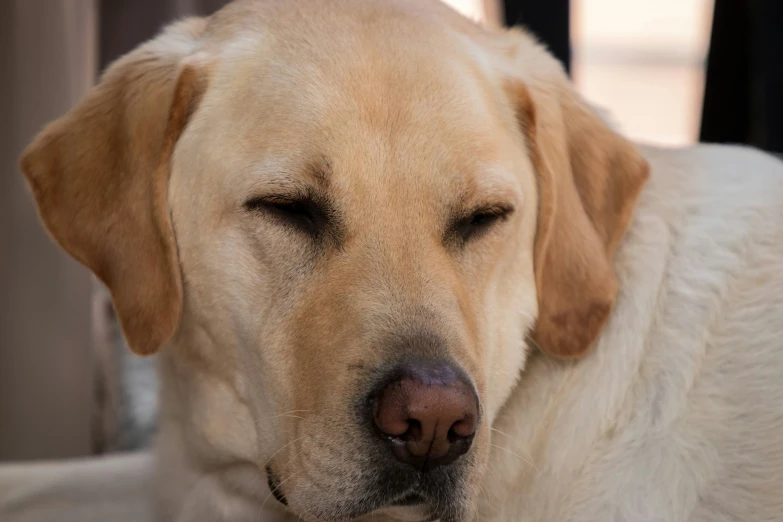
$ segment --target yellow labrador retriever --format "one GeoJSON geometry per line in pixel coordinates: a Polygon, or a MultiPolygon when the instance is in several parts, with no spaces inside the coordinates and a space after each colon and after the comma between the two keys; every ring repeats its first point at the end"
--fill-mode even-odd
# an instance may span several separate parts
{"type": "Polygon", "coordinates": [[[261,516],[321,521],[366,520],[547,522],[606,521],[773,521],[783,517],[783,164],[759,152],[730,146],[667,150],[636,146],[612,131],[575,92],[558,64],[529,34],[482,29],[435,0],[239,0],[209,18],[181,21],[115,63],[81,104],[42,131],[21,160],[43,221],[58,243],[108,285],[129,344],[139,355],[161,352],[162,418],[157,452],[159,521],[257,521],[261,516]]]}

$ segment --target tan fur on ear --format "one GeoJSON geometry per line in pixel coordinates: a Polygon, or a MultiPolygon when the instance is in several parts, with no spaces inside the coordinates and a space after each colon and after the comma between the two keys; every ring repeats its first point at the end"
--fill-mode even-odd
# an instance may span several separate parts
{"type": "Polygon", "coordinates": [[[180,64],[203,30],[203,20],[191,19],[172,26],[159,37],[120,59],[108,69],[101,81],[77,107],[45,128],[23,154],[21,167],[31,187],[43,222],[56,241],[76,259],[92,270],[108,286],[129,346],[139,354],[152,354],[174,334],[179,322],[183,299],[175,239],[167,203],[170,158],[175,144],[204,89],[205,78],[201,70],[180,64]]]}
{"type": "Polygon", "coordinates": [[[547,352],[562,357],[582,356],[597,338],[612,309],[617,289],[617,282],[613,268],[613,254],[630,222],[637,199],[649,175],[647,163],[632,144],[608,128],[603,122],[573,90],[561,70],[550,67],[547,75],[526,81],[514,80],[509,86],[519,121],[525,132],[538,178],[539,198],[539,217],[535,248],[535,272],[539,305],[539,314],[532,339],[547,352]]]}

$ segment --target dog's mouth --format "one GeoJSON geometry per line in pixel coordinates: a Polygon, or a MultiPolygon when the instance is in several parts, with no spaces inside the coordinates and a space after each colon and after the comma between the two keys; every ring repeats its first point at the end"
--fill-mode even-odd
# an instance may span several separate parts
{"type": "Polygon", "coordinates": [[[271,467],[267,465],[266,470],[269,488],[274,498],[283,505],[288,506],[288,502],[286,498],[281,489],[281,482],[278,476],[273,473],[271,467]]]}
{"type": "Polygon", "coordinates": [[[403,522],[432,522],[439,518],[430,507],[426,499],[417,492],[411,492],[393,501],[387,507],[378,510],[394,519],[403,522]]]}
{"type": "Polygon", "coordinates": [[[426,500],[419,494],[414,492],[411,492],[396,500],[392,501],[391,506],[394,507],[405,507],[416,506],[426,504],[426,500]]]}
{"type": "MultiPolygon", "coordinates": [[[[381,501],[379,497],[375,502],[365,503],[360,507],[356,506],[356,510],[350,518],[359,518],[374,513],[383,513],[400,522],[432,522],[443,518],[433,506],[426,496],[416,489],[410,489],[391,498],[387,496],[381,501]]],[[[268,485],[274,499],[283,505],[290,508],[288,500],[284,492],[282,483],[278,475],[274,473],[270,465],[266,469],[268,485]]]]}
{"type": "MultiPolygon", "coordinates": [[[[272,470],[270,466],[267,466],[266,469],[268,485],[272,495],[277,501],[285,506],[288,506],[288,501],[281,488],[281,482],[278,476],[272,470]]],[[[392,501],[388,507],[417,507],[426,505],[426,500],[420,494],[411,491],[400,497],[392,501]]]]}

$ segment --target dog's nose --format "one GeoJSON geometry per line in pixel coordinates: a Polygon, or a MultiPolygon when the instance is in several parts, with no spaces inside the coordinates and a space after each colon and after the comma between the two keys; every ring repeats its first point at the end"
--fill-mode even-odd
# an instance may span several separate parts
{"type": "Polygon", "coordinates": [[[406,364],[395,369],[384,387],[374,395],[373,420],[376,428],[388,440],[397,459],[424,471],[451,463],[469,450],[478,425],[479,407],[478,400],[473,388],[465,377],[450,364],[437,363],[433,364],[406,364]]]}

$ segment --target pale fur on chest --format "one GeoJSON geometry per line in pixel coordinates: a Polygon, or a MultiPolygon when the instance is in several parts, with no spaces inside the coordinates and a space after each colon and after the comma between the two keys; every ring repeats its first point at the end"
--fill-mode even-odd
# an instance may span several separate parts
{"type": "Polygon", "coordinates": [[[653,174],[615,264],[622,283],[614,314],[589,358],[568,364],[533,356],[493,433],[494,451],[479,520],[516,521],[680,521],[779,520],[783,511],[783,279],[783,163],[748,149],[702,147],[680,151],[646,150],[653,174]]]}

